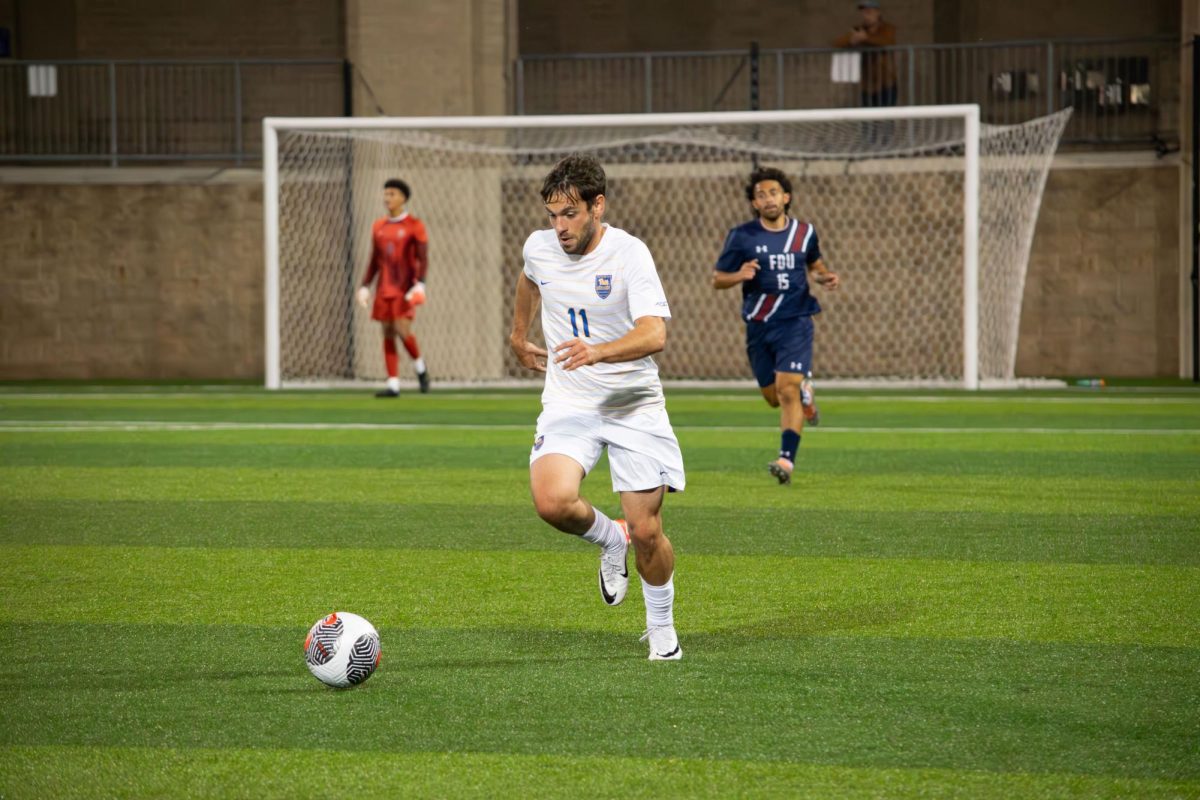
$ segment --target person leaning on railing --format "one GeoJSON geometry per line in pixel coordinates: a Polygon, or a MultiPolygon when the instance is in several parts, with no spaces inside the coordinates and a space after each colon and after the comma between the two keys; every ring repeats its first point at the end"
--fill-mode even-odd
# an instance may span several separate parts
{"type": "Polygon", "coordinates": [[[871,52],[876,48],[886,48],[896,45],[896,27],[882,19],[880,4],[875,0],[859,0],[857,7],[861,17],[861,24],[854,27],[851,31],[835,40],[834,47],[861,49],[861,104],[866,107],[895,106],[897,102],[897,73],[894,53],[890,52],[871,52]]]}

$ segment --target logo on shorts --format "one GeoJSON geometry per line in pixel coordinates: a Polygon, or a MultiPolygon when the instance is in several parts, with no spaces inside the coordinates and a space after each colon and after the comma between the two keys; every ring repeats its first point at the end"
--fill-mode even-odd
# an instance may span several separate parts
{"type": "Polygon", "coordinates": [[[612,290],[612,274],[607,275],[597,275],[595,278],[595,290],[600,299],[606,299],[610,294],[612,290]]]}
{"type": "Polygon", "coordinates": [[[545,438],[544,435],[537,435],[534,441],[533,450],[535,451],[539,450],[542,446],[545,438]]]}

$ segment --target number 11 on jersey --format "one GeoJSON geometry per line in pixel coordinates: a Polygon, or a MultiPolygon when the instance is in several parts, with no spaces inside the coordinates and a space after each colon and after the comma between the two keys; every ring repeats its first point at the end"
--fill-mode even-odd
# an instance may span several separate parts
{"type": "MultiPolygon", "coordinates": [[[[584,337],[590,337],[590,334],[586,310],[582,308],[578,310],[578,318],[579,322],[582,326],[584,337]]],[[[577,313],[575,308],[568,309],[573,335],[579,337],[579,329],[577,323],[577,313]]]]}

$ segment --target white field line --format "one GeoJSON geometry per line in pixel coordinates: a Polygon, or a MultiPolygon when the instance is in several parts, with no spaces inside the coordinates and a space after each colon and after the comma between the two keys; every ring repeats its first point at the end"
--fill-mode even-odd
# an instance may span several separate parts
{"type": "MultiPolygon", "coordinates": [[[[878,395],[842,394],[832,390],[819,393],[823,400],[836,399],[837,403],[941,404],[950,403],[986,404],[1009,403],[1048,404],[1187,405],[1200,406],[1200,392],[1188,391],[1191,396],[1163,397],[1141,397],[1134,395],[1109,393],[1117,391],[1137,392],[1137,388],[1128,390],[1105,389],[1103,394],[1081,390],[1073,396],[994,395],[982,396],[966,393],[950,395],[878,395]]],[[[151,391],[111,392],[7,392],[0,390],[0,405],[6,400],[164,400],[168,399],[191,400],[204,399],[281,400],[298,397],[311,398],[317,395],[210,392],[155,392],[151,391]]],[[[530,393],[437,392],[437,399],[472,400],[493,400],[516,399],[535,394],[530,393]]],[[[758,404],[764,402],[756,391],[734,394],[681,394],[682,399],[698,399],[723,403],[738,402],[758,404]]]]}
{"type": "MultiPolygon", "coordinates": [[[[438,430],[495,431],[534,431],[533,419],[527,424],[386,423],[286,423],[256,422],[190,422],[158,421],[0,420],[0,432],[137,432],[204,431],[403,431],[438,430]]],[[[1005,433],[1009,434],[1118,435],[1124,436],[1145,435],[1173,436],[1180,435],[1200,435],[1200,428],[1149,428],[1145,429],[1099,428],[999,427],[846,427],[822,426],[817,433],[961,434],[1005,433]]],[[[676,431],[721,432],[753,432],[778,431],[778,426],[707,426],[675,425],[676,431]]]]}

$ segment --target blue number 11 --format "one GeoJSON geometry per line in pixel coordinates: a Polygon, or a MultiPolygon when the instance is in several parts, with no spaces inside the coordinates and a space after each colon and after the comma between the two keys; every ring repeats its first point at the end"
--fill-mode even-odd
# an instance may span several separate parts
{"type": "MultiPolygon", "coordinates": [[[[590,337],[587,315],[585,309],[579,309],[578,314],[583,330],[584,337],[590,337]]],[[[579,332],[576,319],[576,310],[572,308],[568,310],[572,329],[574,336],[579,337],[579,332]]]]}

